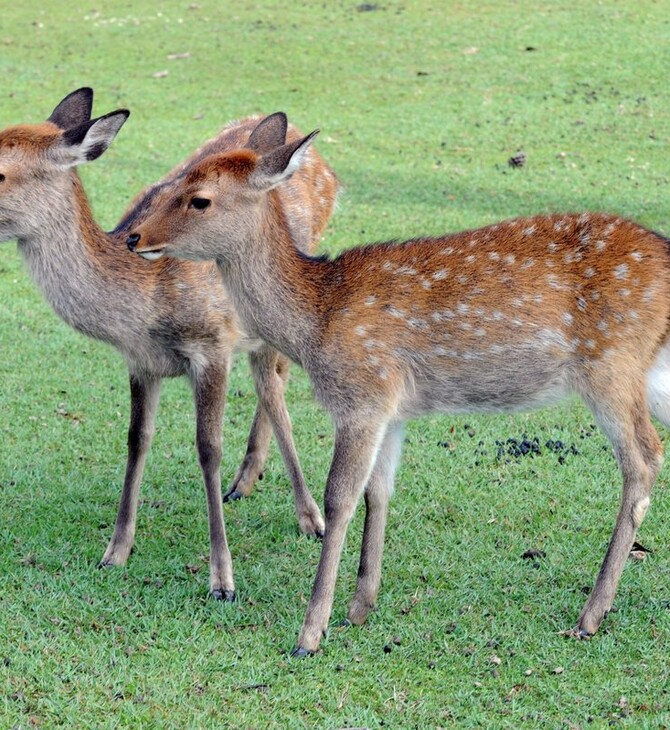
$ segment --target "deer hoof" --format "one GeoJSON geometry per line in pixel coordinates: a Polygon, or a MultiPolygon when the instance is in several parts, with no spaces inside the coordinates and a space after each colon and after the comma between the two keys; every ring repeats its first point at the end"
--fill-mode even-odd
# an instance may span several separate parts
{"type": "Polygon", "coordinates": [[[224,503],[241,499],[244,495],[240,492],[234,489],[230,491],[223,496],[223,501],[224,503]]]}
{"type": "Polygon", "coordinates": [[[315,655],[313,651],[309,651],[302,647],[296,647],[291,653],[291,658],[300,659],[315,655]]]}
{"type": "Polygon", "coordinates": [[[210,591],[210,595],[214,600],[232,603],[236,601],[236,596],[235,591],[219,589],[215,589],[210,591]]]}

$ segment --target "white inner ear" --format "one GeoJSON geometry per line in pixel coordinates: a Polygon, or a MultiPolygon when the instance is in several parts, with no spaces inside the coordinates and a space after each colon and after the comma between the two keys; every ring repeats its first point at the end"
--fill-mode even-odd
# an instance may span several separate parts
{"type": "Polygon", "coordinates": [[[89,129],[81,143],[77,145],[62,144],[52,150],[52,158],[56,163],[66,168],[82,164],[88,161],[89,152],[101,144],[105,151],[114,139],[120,128],[125,121],[125,117],[112,116],[99,120],[89,129]]]}
{"type": "Polygon", "coordinates": [[[293,153],[286,168],[280,173],[269,176],[265,176],[259,181],[264,189],[272,189],[285,180],[289,178],[299,169],[303,162],[305,157],[309,150],[311,145],[311,139],[293,153]]]}

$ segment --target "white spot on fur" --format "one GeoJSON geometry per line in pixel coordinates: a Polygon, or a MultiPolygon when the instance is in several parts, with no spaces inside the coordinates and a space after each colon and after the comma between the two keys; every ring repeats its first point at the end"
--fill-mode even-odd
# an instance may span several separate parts
{"type": "Polygon", "coordinates": [[[463,330],[468,331],[472,329],[472,325],[468,322],[466,321],[462,321],[458,323],[458,327],[463,330]]]}
{"type": "Polygon", "coordinates": [[[354,330],[355,334],[359,336],[363,336],[366,334],[367,328],[365,325],[357,325],[354,330]]]}
{"type": "Polygon", "coordinates": [[[442,249],[441,254],[446,255],[452,255],[454,252],[454,248],[450,246],[446,247],[447,248],[442,249]]]}
{"type": "Polygon", "coordinates": [[[589,266],[584,270],[584,274],[583,274],[585,278],[592,278],[595,274],[595,270],[593,267],[589,266]]]}
{"type": "Polygon", "coordinates": [[[499,253],[495,251],[491,251],[488,255],[490,259],[496,261],[500,260],[500,255],[499,253]]]}
{"type": "Polygon", "coordinates": [[[643,254],[639,251],[635,251],[630,254],[631,258],[637,262],[641,262],[643,258],[643,254]]]}
{"type": "Polygon", "coordinates": [[[397,308],[391,305],[385,308],[385,311],[393,317],[396,318],[404,318],[406,313],[404,311],[397,308]]]}
{"type": "Polygon", "coordinates": [[[609,326],[607,321],[603,319],[597,325],[597,329],[602,332],[606,332],[607,331],[609,326]]]}
{"type": "Polygon", "coordinates": [[[438,345],[433,348],[434,355],[435,354],[439,356],[444,356],[447,354],[447,350],[443,347],[439,345],[438,345]]]}
{"type": "Polygon", "coordinates": [[[470,308],[468,304],[459,302],[456,308],[458,313],[461,314],[466,314],[469,312],[470,308]]]}
{"type": "Polygon", "coordinates": [[[582,312],[585,312],[587,307],[587,303],[585,299],[584,298],[580,296],[577,300],[577,305],[578,309],[582,312]]]}
{"type": "Polygon", "coordinates": [[[655,295],[657,288],[658,288],[656,283],[653,283],[646,289],[643,295],[643,302],[647,303],[651,302],[655,295]]]}
{"type": "Polygon", "coordinates": [[[462,274],[457,277],[457,281],[463,285],[467,284],[469,280],[468,276],[462,274]]]}
{"type": "Polygon", "coordinates": [[[601,297],[601,295],[599,291],[593,291],[589,296],[592,302],[593,301],[598,301],[601,297]]]}
{"type": "Polygon", "coordinates": [[[382,266],[382,269],[386,271],[390,271],[393,269],[394,265],[393,263],[389,261],[385,261],[382,266]]]}
{"type": "Polygon", "coordinates": [[[432,276],[433,280],[437,281],[446,279],[448,275],[448,270],[446,269],[440,269],[436,271],[435,271],[432,276]]]}
{"type": "Polygon", "coordinates": [[[521,298],[514,298],[511,300],[512,306],[519,308],[523,306],[523,302],[521,298]]]}
{"type": "Polygon", "coordinates": [[[596,347],[596,342],[592,339],[587,339],[584,344],[586,348],[590,350],[594,350],[596,347]]]}
{"type": "Polygon", "coordinates": [[[627,278],[629,269],[628,264],[622,263],[615,267],[613,271],[615,278],[622,280],[627,278]]]}
{"type": "Polygon", "coordinates": [[[534,301],[537,305],[538,304],[542,303],[543,299],[543,296],[540,294],[536,294],[534,297],[534,301]]]}
{"type": "Polygon", "coordinates": [[[561,283],[554,274],[547,274],[547,281],[550,288],[558,290],[562,289],[563,287],[561,283]]]}
{"type": "Polygon", "coordinates": [[[495,310],[497,311],[493,311],[492,315],[492,319],[495,321],[500,321],[504,318],[504,314],[502,312],[495,310]]]}
{"type": "Polygon", "coordinates": [[[405,266],[401,266],[396,269],[396,275],[404,275],[413,276],[418,272],[413,267],[405,266]]]}
{"type": "Polygon", "coordinates": [[[377,299],[377,297],[373,295],[369,295],[371,296],[366,297],[364,301],[365,305],[368,306],[372,306],[376,303],[377,299]]]}
{"type": "Polygon", "coordinates": [[[407,326],[413,329],[427,330],[428,326],[426,319],[417,318],[407,318],[407,326]]]}
{"type": "Polygon", "coordinates": [[[598,239],[595,243],[595,247],[597,251],[603,251],[606,246],[607,245],[605,241],[601,239],[598,239]]]}
{"type": "Polygon", "coordinates": [[[424,278],[422,278],[421,283],[422,287],[426,290],[432,289],[431,288],[431,282],[424,278]]]}
{"type": "Polygon", "coordinates": [[[504,258],[504,262],[509,265],[511,265],[515,263],[515,256],[512,254],[507,254],[504,258]]]}
{"type": "Polygon", "coordinates": [[[374,366],[378,365],[380,361],[378,357],[373,355],[369,355],[368,360],[369,364],[374,366]]]}
{"type": "Polygon", "coordinates": [[[532,225],[527,227],[523,229],[523,235],[528,236],[530,236],[534,234],[536,230],[536,225],[532,225]]]}
{"type": "Polygon", "coordinates": [[[476,256],[472,254],[471,254],[466,257],[466,261],[469,263],[474,263],[476,259],[476,256]]]}
{"type": "Polygon", "coordinates": [[[630,289],[626,288],[620,288],[619,291],[620,296],[624,298],[628,297],[631,294],[630,289]]]}
{"type": "Polygon", "coordinates": [[[482,337],[486,336],[486,331],[484,328],[478,327],[480,328],[475,329],[474,334],[475,336],[482,337]]]}
{"type": "Polygon", "coordinates": [[[572,323],[574,318],[573,317],[571,313],[567,312],[564,312],[562,316],[563,322],[567,325],[573,324],[572,323]]]}
{"type": "Polygon", "coordinates": [[[520,268],[522,269],[526,269],[531,267],[535,264],[535,260],[532,258],[528,258],[522,263],[520,268]]]}

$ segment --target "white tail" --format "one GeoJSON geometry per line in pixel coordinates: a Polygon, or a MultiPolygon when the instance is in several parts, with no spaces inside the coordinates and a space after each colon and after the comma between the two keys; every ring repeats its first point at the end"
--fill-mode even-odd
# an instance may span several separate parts
{"type": "MultiPolygon", "coordinates": [[[[288,374],[288,361],[244,331],[212,264],[181,262],[140,262],[126,250],[124,242],[130,228],[151,213],[198,161],[212,152],[243,147],[262,151],[301,136],[281,115],[268,124],[252,117],[228,126],[222,133],[155,185],[139,194],[113,234],[104,233],[94,221],[75,166],[102,155],[129,114],[123,109],[91,121],[92,90],[82,88],[65,97],[45,124],[13,126],[0,132],[0,240],[18,238],[19,247],[38,286],[61,318],[85,334],[110,343],[120,350],[127,361],[130,378],[131,408],[126,475],[114,533],[100,565],[124,565],[133,546],[140,482],[152,437],[161,379],[185,374],[192,382],[197,418],[197,448],[207,494],[210,535],[210,592],[218,598],[232,598],[234,589],[230,555],[226,541],[220,490],[221,427],[228,370],[234,350],[248,350],[259,401],[245,458],[226,497],[235,498],[249,494],[264,465],[273,427],[293,485],[300,527],[304,532],[319,535],[323,533],[323,517],[306,487],[295,450],[283,393],[288,374]]],[[[286,223],[306,251],[314,249],[334,207],[337,180],[320,156],[313,154],[311,171],[297,174],[281,194],[286,223]]]]}
{"type": "Polygon", "coordinates": [[[334,454],[325,493],[326,531],[317,576],[296,652],[297,656],[316,651],[329,619],[340,555],[347,527],[362,493],[365,497],[366,517],[356,592],[348,612],[352,623],[362,623],[375,603],[379,587],[385,522],[402,440],[403,421],[430,412],[490,412],[531,408],[576,392],[583,398],[612,444],[623,476],[623,498],[617,524],[594,588],[578,620],[576,635],[594,634],[612,603],[624,564],[649,503],[651,489],[662,463],[662,446],[649,418],[649,409],[670,426],[670,253],[668,240],[631,222],[599,214],[537,216],[452,235],[350,249],[332,261],[309,258],[297,250],[279,212],[277,181],[287,177],[311,136],[262,155],[218,155],[205,160],[184,179],[169,202],[135,229],[131,246],[138,253],[215,259],[245,327],[302,365],[310,375],[316,396],[332,415],[336,430],[334,454]],[[209,200],[205,211],[193,211],[190,202],[201,198],[209,200]]]}

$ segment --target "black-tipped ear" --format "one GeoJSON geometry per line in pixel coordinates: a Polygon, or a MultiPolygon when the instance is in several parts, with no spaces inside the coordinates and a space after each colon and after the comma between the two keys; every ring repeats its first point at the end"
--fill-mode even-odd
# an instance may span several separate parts
{"type": "Polygon", "coordinates": [[[56,107],[50,116],[47,121],[51,122],[62,129],[69,129],[90,120],[93,101],[93,90],[89,87],[83,87],[68,94],[56,107]]]}
{"type": "Polygon", "coordinates": [[[251,176],[250,181],[252,185],[259,189],[269,189],[290,178],[293,174],[302,164],[306,154],[313,140],[319,132],[318,128],[301,139],[284,145],[263,156],[251,176]]]}
{"type": "Polygon", "coordinates": [[[130,114],[129,110],[120,109],[95,119],[83,123],[73,128],[66,130],[63,134],[63,143],[70,147],[78,147],[78,155],[82,161],[91,161],[97,158],[107,149],[130,114]]]}
{"type": "Polygon", "coordinates": [[[128,110],[120,109],[93,120],[90,120],[70,129],[63,131],[61,138],[49,148],[49,154],[54,164],[65,169],[96,159],[107,149],[130,114],[128,110]]]}
{"type": "Polygon", "coordinates": [[[261,155],[265,154],[276,148],[285,144],[288,125],[286,114],[282,112],[277,112],[263,119],[252,132],[248,141],[245,147],[254,151],[261,155]]]}

